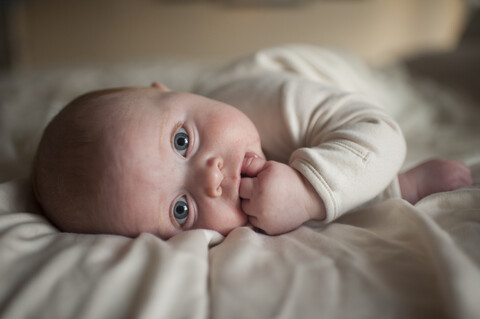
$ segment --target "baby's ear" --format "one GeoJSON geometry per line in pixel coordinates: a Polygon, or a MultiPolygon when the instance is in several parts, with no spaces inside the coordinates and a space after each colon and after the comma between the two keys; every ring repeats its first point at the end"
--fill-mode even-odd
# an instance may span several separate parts
{"type": "Polygon", "coordinates": [[[155,81],[151,84],[152,89],[153,88],[156,88],[164,92],[170,92],[171,90],[163,84],[159,82],[155,81]]]}

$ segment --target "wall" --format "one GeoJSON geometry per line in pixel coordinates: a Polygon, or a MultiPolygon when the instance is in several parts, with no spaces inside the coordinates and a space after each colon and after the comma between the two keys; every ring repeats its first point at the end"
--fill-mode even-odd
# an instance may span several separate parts
{"type": "Polygon", "coordinates": [[[385,0],[311,1],[297,7],[232,7],[215,2],[185,1],[125,0],[30,0],[17,5],[13,11],[13,64],[16,69],[25,69],[55,65],[70,65],[168,57],[181,58],[229,58],[263,47],[288,42],[300,42],[324,45],[339,45],[355,51],[374,63],[383,63],[425,50],[450,48],[454,46],[463,27],[464,13],[463,2],[459,0],[385,0]]]}

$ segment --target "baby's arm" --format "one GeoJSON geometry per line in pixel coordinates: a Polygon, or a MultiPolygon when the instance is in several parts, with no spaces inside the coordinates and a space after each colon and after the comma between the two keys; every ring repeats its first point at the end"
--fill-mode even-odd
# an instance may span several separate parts
{"type": "MultiPolygon", "coordinates": [[[[305,222],[311,219],[321,220],[325,219],[325,207],[323,201],[312,186],[299,172],[287,165],[273,161],[266,161],[260,158],[247,158],[242,167],[242,174],[247,175],[242,180],[240,191],[242,199],[242,209],[248,215],[251,224],[263,230],[268,234],[275,235],[287,232],[295,229],[305,222]]],[[[434,159],[422,163],[403,173],[398,175],[402,198],[414,204],[421,199],[431,194],[441,192],[454,190],[462,187],[471,186],[473,182],[470,170],[466,165],[461,162],[442,159],[434,159]]]]}
{"type": "Polygon", "coordinates": [[[311,219],[321,220],[325,218],[325,207],[322,200],[310,183],[299,172],[287,165],[273,161],[266,161],[260,158],[245,158],[242,168],[242,174],[247,175],[242,180],[240,188],[240,195],[242,199],[242,210],[249,216],[249,220],[252,225],[261,229],[271,235],[281,234],[295,229],[305,222],[311,219]]]}

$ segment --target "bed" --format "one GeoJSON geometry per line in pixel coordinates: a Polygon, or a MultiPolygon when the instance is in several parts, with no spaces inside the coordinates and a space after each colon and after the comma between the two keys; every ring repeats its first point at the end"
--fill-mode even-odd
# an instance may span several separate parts
{"type": "Polygon", "coordinates": [[[67,102],[79,94],[95,88],[134,85],[149,85],[152,80],[159,80],[176,91],[190,91],[202,75],[218,65],[219,61],[191,61],[164,60],[150,63],[41,70],[27,73],[2,75],[0,82],[0,182],[0,318],[419,318],[478,318],[480,314],[480,176],[480,110],[478,102],[431,80],[412,75],[402,62],[368,72],[381,87],[375,87],[393,101],[392,113],[404,130],[409,149],[405,169],[425,159],[438,156],[465,161],[472,169],[474,186],[428,196],[413,206],[400,199],[392,199],[348,214],[328,225],[309,224],[284,235],[268,236],[248,227],[237,228],[225,237],[213,231],[199,230],[185,232],[165,241],[145,233],[136,238],[108,235],[92,235],[61,233],[42,216],[35,204],[28,181],[29,167],[42,130],[50,118],[67,102]]]}

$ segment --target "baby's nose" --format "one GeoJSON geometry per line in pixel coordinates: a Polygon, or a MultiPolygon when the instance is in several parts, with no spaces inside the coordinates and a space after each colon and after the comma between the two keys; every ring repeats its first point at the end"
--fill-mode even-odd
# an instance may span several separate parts
{"type": "Polygon", "coordinates": [[[218,197],[222,195],[222,189],[221,185],[224,178],[222,171],[223,165],[223,159],[219,157],[213,157],[208,159],[204,177],[205,181],[205,186],[207,195],[211,197],[218,197]]]}

